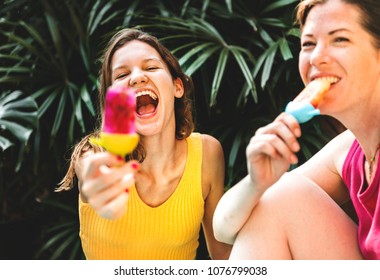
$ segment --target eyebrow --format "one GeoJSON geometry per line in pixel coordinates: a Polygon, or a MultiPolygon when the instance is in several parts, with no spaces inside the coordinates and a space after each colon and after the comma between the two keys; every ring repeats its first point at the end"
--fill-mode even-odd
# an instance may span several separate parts
{"type": "MultiPolygon", "coordinates": [[[[335,33],[342,32],[346,32],[353,33],[352,31],[346,28],[341,28],[333,30],[329,32],[328,31],[328,35],[334,35],[335,33]]],[[[314,37],[313,34],[302,34],[302,36],[310,37],[314,37]]]]}
{"type": "Polygon", "coordinates": [[[151,58],[147,58],[142,61],[145,62],[156,61],[162,63],[164,62],[159,58],[153,57],[151,58]]]}
{"type": "MultiPolygon", "coordinates": [[[[161,63],[159,64],[165,65],[164,63],[161,59],[154,57],[149,58],[143,59],[143,63],[146,63],[151,61],[155,61],[161,63]]],[[[123,65],[121,65],[119,66],[111,69],[112,71],[113,72],[120,69],[129,68],[123,65]]]]}

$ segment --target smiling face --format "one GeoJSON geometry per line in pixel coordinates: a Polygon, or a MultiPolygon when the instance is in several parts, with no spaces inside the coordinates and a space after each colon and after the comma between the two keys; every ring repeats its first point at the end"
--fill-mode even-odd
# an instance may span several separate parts
{"type": "Polygon", "coordinates": [[[374,44],[374,40],[364,28],[361,23],[361,15],[360,11],[356,6],[343,3],[339,0],[330,0],[323,4],[319,4],[312,8],[303,27],[301,37],[301,50],[299,58],[299,70],[303,81],[306,85],[311,81],[323,77],[331,77],[336,80],[320,104],[320,108],[322,113],[336,116],[358,104],[368,102],[378,86],[379,75],[380,71],[380,58],[379,49],[375,48],[374,44]]]}
{"type": "Polygon", "coordinates": [[[139,134],[147,136],[156,134],[167,128],[175,130],[174,103],[175,97],[180,98],[184,92],[182,81],[178,78],[173,80],[167,66],[159,54],[154,48],[147,44],[138,40],[134,40],[127,43],[116,51],[113,56],[111,65],[112,77],[112,85],[119,85],[129,86],[136,91],[137,104],[136,109],[136,129],[139,134]]]}

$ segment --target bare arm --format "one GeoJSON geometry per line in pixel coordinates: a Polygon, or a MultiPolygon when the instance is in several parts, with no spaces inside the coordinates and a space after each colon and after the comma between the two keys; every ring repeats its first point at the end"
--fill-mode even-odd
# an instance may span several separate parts
{"type": "Polygon", "coordinates": [[[225,172],[224,167],[224,157],[222,148],[219,142],[214,138],[208,135],[202,135],[203,150],[202,169],[202,187],[205,200],[205,205],[203,223],[202,223],[209,252],[212,259],[228,259],[232,247],[230,245],[220,242],[215,239],[212,223],[214,212],[217,204],[224,192],[224,176],[225,172]]]}
{"type": "Polygon", "coordinates": [[[213,225],[216,237],[220,241],[233,244],[237,234],[248,218],[265,191],[272,185],[289,169],[290,165],[297,162],[297,158],[295,154],[300,148],[297,139],[301,134],[299,123],[292,116],[283,113],[276,118],[273,122],[257,130],[246,149],[248,175],[229,190],[225,194],[218,204],[214,217],[213,225]]]}

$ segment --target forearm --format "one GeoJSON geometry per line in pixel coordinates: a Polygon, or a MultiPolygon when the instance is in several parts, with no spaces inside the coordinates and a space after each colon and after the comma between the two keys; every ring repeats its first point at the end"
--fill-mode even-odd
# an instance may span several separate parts
{"type": "Polygon", "coordinates": [[[242,180],[226,192],[219,202],[215,211],[213,221],[214,233],[217,240],[229,244],[233,244],[236,236],[250,215],[253,209],[262,196],[262,192],[257,191],[252,184],[249,174],[242,180]]]}

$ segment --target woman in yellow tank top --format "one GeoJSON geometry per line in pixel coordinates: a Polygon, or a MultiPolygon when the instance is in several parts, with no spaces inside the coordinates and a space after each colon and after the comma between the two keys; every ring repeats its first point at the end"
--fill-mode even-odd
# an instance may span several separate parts
{"type": "Polygon", "coordinates": [[[193,88],[192,79],[184,74],[176,58],[156,38],[137,29],[123,29],[115,34],[109,43],[104,54],[100,79],[99,102],[103,109],[106,90],[110,85],[121,85],[133,88],[136,92],[136,130],[140,136],[140,141],[136,150],[128,157],[126,162],[107,152],[103,152],[89,142],[89,137],[97,135],[97,131],[82,139],[74,149],[69,169],[57,191],[72,189],[74,177],[78,179],[79,194],[80,236],[86,259],[195,259],[200,229],[202,224],[210,259],[225,259],[229,257],[230,246],[215,240],[212,227],[212,221],[215,208],[224,191],[224,160],[221,145],[216,139],[208,135],[195,133],[190,98],[193,88]]]}

